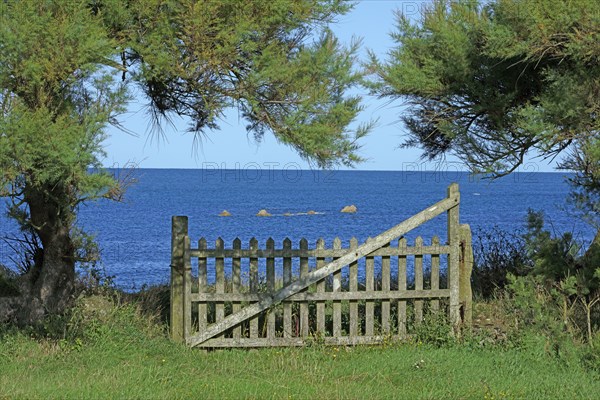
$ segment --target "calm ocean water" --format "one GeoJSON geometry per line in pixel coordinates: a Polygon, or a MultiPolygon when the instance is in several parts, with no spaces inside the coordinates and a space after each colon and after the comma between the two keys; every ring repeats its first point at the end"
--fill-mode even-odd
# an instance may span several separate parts
{"type": "MultiPolygon", "coordinates": [[[[445,197],[447,186],[452,182],[459,182],[461,194],[460,222],[471,224],[475,234],[479,230],[497,226],[509,230],[523,226],[528,208],[543,210],[551,227],[557,232],[573,231],[579,240],[592,240],[592,229],[563,210],[565,199],[569,189],[561,173],[517,173],[493,182],[473,178],[466,173],[453,171],[438,172],[318,171],[292,169],[274,170],[257,166],[232,170],[207,169],[203,170],[141,169],[134,172],[138,182],[129,190],[123,203],[100,201],[80,207],[79,222],[88,232],[95,233],[102,249],[103,267],[108,275],[114,275],[116,283],[124,289],[138,288],[145,284],[164,283],[169,278],[171,215],[189,215],[189,229],[192,242],[204,236],[210,243],[222,236],[227,246],[238,236],[246,246],[251,237],[256,237],[262,247],[267,238],[272,237],[279,248],[284,237],[291,238],[295,246],[304,236],[312,247],[318,238],[323,237],[329,247],[337,235],[345,245],[353,235],[362,241],[387,229],[445,197]],[[356,214],[339,213],[342,206],[353,204],[359,209],[356,214]],[[274,216],[263,218],[254,216],[261,209],[267,209],[274,216]],[[233,215],[226,218],[217,216],[224,208],[233,215]],[[316,211],[317,215],[305,215],[308,210],[316,211]]],[[[445,240],[445,217],[439,216],[406,237],[410,240],[422,234],[427,243],[435,233],[445,240]]],[[[14,232],[16,226],[0,216],[0,236],[14,232]]],[[[0,243],[0,263],[6,263],[10,251],[4,243],[0,243]]]]}

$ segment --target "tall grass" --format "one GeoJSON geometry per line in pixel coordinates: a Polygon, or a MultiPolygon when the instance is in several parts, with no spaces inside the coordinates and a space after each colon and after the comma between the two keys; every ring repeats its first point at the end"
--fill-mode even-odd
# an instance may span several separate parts
{"type": "Polygon", "coordinates": [[[25,331],[4,326],[0,334],[0,399],[95,398],[203,398],[296,398],[386,398],[419,399],[462,398],[595,398],[600,391],[599,373],[585,367],[578,357],[557,356],[546,350],[544,339],[531,335],[518,346],[481,346],[476,339],[457,344],[447,342],[436,345],[425,343],[435,332],[435,323],[423,325],[428,329],[411,342],[391,343],[377,347],[322,347],[317,344],[309,348],[295,349],[234,350],[209,352],[189,348],[173,343],[166,337],[164,326],[154,317],[143,314],[136,304],[117,304],[105,297],[94,296],[81,300],[73,313],[62,321],[49,322],[42,331],[25,331]]]}

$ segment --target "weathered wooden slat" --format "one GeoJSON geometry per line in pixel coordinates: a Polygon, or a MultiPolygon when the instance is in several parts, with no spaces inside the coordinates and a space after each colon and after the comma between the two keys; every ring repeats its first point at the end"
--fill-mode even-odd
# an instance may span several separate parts
{"type": "MultiPolygon", "coordinates": [[[[416,291],[423,290],[423,255],[416,255],[414,263],[415,289],[416,291]]],[[[414,300],[414,309],[415,325],[420,325],[423,320],[423,300],[414,300]]],[[[421,236],[418,236],[415,241],[416,247],[422,247],[423,243],[423,240],[421,236]]]]}
{"type": "Polygon", "coordinates": [[[459,296],[461,307],[463,308],[462,315],[462,322],[467,328],[471,328],[472,318],[472,300],[471,277],[473,266],[473,255],[471,231],[469,224],[462,224],[460,227],[460,242],[461,252],[459,273],[460,277],[459,288],[459,296]]]}
{"type": "MultiPolygon", "coordinates": [[[[250,258],[249,274],[250,292],[255,293],[257,292],[259,287],[258,272],[258,258],[250,258]]],[[[259,330],[258,326],[259,322],[259,316],[255,316],[250,319],[249,326],[249,334],[250,338],[257,338],[259,335],[259,330]]],[[[251,249],[258,249],[258,243],[257,239],[252,237],[249,244],[251,249]]]]}
{"type": "MultiPolygon", "coordinates": [[[[241,262],[240,258],[234,257],[232,260],[232,293],[241,293],[241,262]]],[[[233,338],[237,339],[241,338],[242,333],[239,325],[233,328],[233,338]]],[[[237,237],[233,242],[233,249],[241,249],[241,240],[237,237]]],[[[232,312],[235,313],[239,311],[241,307],[240,303],[234,302],[232,305],[232,312]]]]}
{"type": "MultiPolygon", "coordinates": [[[[351,300],[349,306],[349,314],[350,312],[349,321],[349,336],[356,337],[359,333],[358,308],[358,302],[355,300],[351,300]]],[[[357,293],[358,289],[358,261],[355,261],[349,264],[349,293],[357,293]]],[[[353,250],[357,249],[358,245],[357,239],[353,237],[350,241],[350,249],[353,250]]]]}
{"type": "MultiPolygon", "coordinates": [[[[317,333],[318,332],[324,335],[325,331],[325,303],[322,301],[318,301],[316,305],[317,333]]],[[[316,287],[317,293],[325,293],[325,282],[326,281],[322,280],[316,283],[316,287]]],[[[325,248],[325,241],[321,238],[317,240],[316,246],[317,250],[321,250],[325,248]]],[[[323,267],[325,263],[325,259],[319,256],[316,261],[316,268],[319,269],[323,267]]]]}
{"type": "Polygon", "coordinates": [[[184,323],[184,275],[185,271],[184,262],[184,238],[188,233],[188,218],[184,216],[172,216],[171,265],[170,296],[170,305],[171,309],[170,316],[170,326],[172,339],[179,342],[185,342],[184,323]]]}
{"type": "MultiPolygon", "coordinates": [[[[338,258],[348,254],[348,248],[336,249],[306,249],[275,249],[271,250],[265,249],[225,249],[221,250],[213,249],[191,249],[191,256],[196,257],[217,258],[215,257],[231,258],[235,257],[244,258],[278,258],[289,257],[293,258],[308,257],[338,258]]],[[[368,255],[373,256],[388,256],[411,255],[421,254],[425,255],[430,254],[450,254],[450,247],[446,245],[441,246],[424,246],[420,249],[410,246],[403,249],[399,249],[391,246],[374,250],[368,255]]]]}
{"type": "MultiPolygon", "coordinates": [[[[308,303],[304,302],[300,304],[300,337],[308,337],[309,333],[309,314],[308,303]]],[[[300,257],[300,280],[305,280],[309,273],[308,268],[308,259],[305,257],[300,257]]],[[[308,241],[304,238],[300,240],[300,249],[304,250],[308,249],[308,241]]],[[[287,286],[291,287],[293,284],[287,286]]],[[[307,288],[310,285],[306,285],[307,288]]]]}
{"type": "MultiPolygon", "coordinates": [[[[198,257],[198,280],[199,294],[205,294],[208,288],[207,279],[207,259],[203,257],[198,257]]],[[[199,332],[201,333],[205,331],[207,327],[207,318],[208,310],[207,303],[203,302],[198,305],[198,316],[199,332]]],[[[207,248],[207,242],[205,238],[201,238],[198,242],[198,247],[202,249],[207,248]]],[[[194,296],[192,293],[192,298],[194,296]]]]}
{"type": "MultiPolygon", "coordinates": [[[[276,338],[272,339],[262,338],[252,339],[248,338],[236,339],[210,339],[199,345],[199,347],[208,348],[232,348],[236,347],[241,348],[280,347],[306,346],[309,341],[305,338],[276,338]]],[[[365,345],[380,344],[390,340],[399,340],[405,337],[393,336],[373,335],[375,336],[359,336],[351,337],[347,336],[335,337],[326,337],[322,338],[323,344],[327,345],[342,346],[365,345]]]]}
{"type": "MultiPolygon", "coordinates": [[[[267,284],[267,289],[270,293],[274,292],[275,288],[275,258],[267,258],[266,262],[267,284]]],[[[275,310],[271,309],[267,315],[267,338],[274,338],[275,336],[276,323],[275,316],[275,310]]],[[[269,238],[266,243],[266,248],[270,250],[274,249],[275,243],[273,238],[269,238]]]]}
{"type": "MultiPolygon", "coordinates": [[[[405,292],[407,288],[407,259],[406,255],[402,255],[398,257],[398,292],[401,293],[405,292]]],[[[407,332],[406,327],[407,329],[406,321],[407,323],[407,306],[406,301],[398,301],[398,335],[405,336],[407,332]]],[[[406,238],[401,238],[398,243],[399,248],[402,248],[406,246],[406,238]]]]}
{"type": "MultiPolygon", "coordinates": [[[[215,258],[215,290],[217,295],[225,293],[224,259],[223,258],[215,258]]],[[[221,321],[225,318],[224,311],[224,301],[217,301],[215,304],[215,320],[217,323],[221,321]]],[[[224,248],[224,243],[223,239],[219,237],[215,243],[215,248],[219,250],[224,248]]]]}
{"type": "MultiPolygon", "coordinates": [[[[264,310],[326,277],[336,271],[381,247],[385,244],[440,214],[456,206],[459,200],[458,191],[451,191],[447,198],[411,217],[394,227],[384,232],[371,241],[360,246],[355,250],[328,264],[324,267],[314,271],[276,292],[269,298],[244,308],[237,314],[228,316],[222,321],[211,326],[203,333],[188,338],[187,343],[192,346],[197,345],[242,322],[257,315],[264,310]]],[[[455,311],[459,311],[457,306],[455,311]]]]}
{"type": "MultiPolygon", "coordinates": [[[[382,286],[381,288],[382,292],[390,292],[390,280],[391,276],[390,267],[390,256],[383,256],[381,265],[382,271],[381,270],[382,277],[382,286]]],[[[390,303],[389,299],[383,299],[381,305],[381,323],[382,333],[387,334],[390,332],[390,303]]],[[[385,245],[389,247],[389,243],[385,245]]]]}
{"type": "MultiPolygon", "coordinates": [[[[435,290],[439,289],[440,271],[440,259],[439,255],[433,254],[431,260],[431,289],[435,290]]],[[[439,311],[439,300],[431,300],[431,309],[434,313],[439,311]]],[[[432,239],[432,245],[434,246],[439,245],[439,241],[440,241],[438,236],[434,236],[432,239]]]]}
{"type": "MultiPolygon", "coordinates": [[[[292,325],[292,307],[291,303],[287,302],[283,304],[283,320],[284,338],[290,338],[293,336],[292,325]]],[[[287,286],[292,280],[292,259],[289,257],[283,257],[283,287],[287,286]]],[[[285,251],[291,249],[292,243],[290,239],[286,238],[283,242],[283,247],[285,251]]]]}
{"type": "Polygon", "coordinates": [[[192,281],[190,249],[190,238],[186,235],[184,238],[184,252],[183,256],[184,262],[184,296],[183,300],[184,328],[184,337],[186,338],[191,336],[192,324],[192,310],[191,303],[192,281]]]}
{"type": "MultiPolygon", "coordinates": [[[[365,306],[365,335],[370,336],[374,334],[374,302],[371,300],[367,300],[365,306]]],[[[374,257],[368,255],[365,259],[365,273],[366,285],[365,289],[370,292],[374,290],[374,257]]],[[[373,240],[372,238],[368,238],[367,243],[373,240]]]]}
{"type": "MultiPolygon", "coordinates": [[[[283,303],[290,302],[331,301],[381,300],[386,299],[394,300],[399,299],[437,299],[448,298],[450,294],[449,289],[427,290],[381,291],[372,291],[326,292],[322,293],[316,292],[303,292],[292,295],[282,301],[283,303]]],[[[267,293],[251,294],[253,293],[227,293],[219,295],[213,293],[201,294],[191,293],[192,302],[211,301],[221,301],[258,302],[270,299],[272,296],[267,293]]]]}
{"type": "Polygon", "coordinates": [[[455,334],[460,334],[460,326],[461,322],[460,311],[460,292],[459,271],[460,241],[459,218],[459,206],[460,196],[458,188],[458,184],[454,183],[448,187],[447,194],[448,198],[456,198],[455,206],[448,208],[447,217],[448,243],[451,249],[448,259],[448,278],[450,293],[449,308],[450,320],[455,334]]]}
{"type": "MultiPolygon", "coordinates": [[[[332,333],[334,337],[340,337],[342,334],[341,301],[333,301],[333,322],[332,333]]],[[[342,279],[341,269],[333,273],[333,293],[339,293],[341,290],[342,279]]],[[[340,238],[336,237],[333,242],[333,249],[341,249],[341,242],[340,238]]]]}

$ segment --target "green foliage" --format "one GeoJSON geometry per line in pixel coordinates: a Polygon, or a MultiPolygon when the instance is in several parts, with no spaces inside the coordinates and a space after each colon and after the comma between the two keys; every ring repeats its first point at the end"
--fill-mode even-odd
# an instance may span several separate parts
{"type": "Polygon", "coordinates": [[[562,293],[554,288],[550,288],[545,284],[543,276],[533,276],[519,277],[509,276],[510,282],[509,288],[514,307],[514,310],[518,319],[523,326],[555,339],[565,340],[567,337],[566,333],[569,322],[569,314],[564,314],[565,309],[563,307],[565,298],[562,293]]]}
{"type": "Polygon", "coordinates": [[[431,345],[437,347],[446,346],[457,343],[457,339],[453,336],[446,313],[440,313],[428,313],[424,318],[422,322],[414,327],[414,340],[418,343],[431,345]]]}
{"type": "Polygon", "coordinates": [[[552,283],[560,282],[560,289],[567,295],[587,296],[597,291],[600,287],[599,265],[600,257],[597,246],[592,244],[586,253],[582,255],[581,246],[573,240],[572,233],[564,233],[559,237],[552,237],[551,233],[543,229],[544,222],[542,213],[537,213],[530,210],[528,214],[528,232],[525,237],[530,258],[534,259],[535,265],[532,273],[552,283]]]}
{"type": "MultiPolygon", "coordinates": [[[[160,129],[161,118],[184,117],[190,122],[190,130],[196,134],[218,128],[218,123],[227,108],[237,108],[248,123],[248,130],[258,141],[269,131],[281,142],[294,148],[302,157],[323,167],[339,164],[352,165],[359,161],[357,141],[369,131],[369,125],[350,127],[362,108],[359,97],[347,93],[361,81],[361,75],[354,70],[358,42],[344,47],[327,28],[330,22],[350,9],[350,5],[342,0],[256,1],[133,0],[129,1],[105,0],[88,1],[52,0],[48,1],[0,2],[0,197],[9,197],[8,215],[17,220],[24,232],[39,239],[40,257],[25,258],[36,270],[28,278],[33,289],[51,295],[64,288],[63,298],[70,296],[75,264],[79,262],[97,262],[97,252],[90,239],[76,230],[76,211],[81,202],[101,198],[120,200],[128,182],[120,182],[100,167],[108,125],[119,126],[118,119],[135,91],[146,96],[150,113],[160,129]],[[45,265],[51,265],[54,271],[45,271],[45,265]]],[[[58,309],[62,302],[52,299],[58,309]]]]}
{"type": "Polygon", "coordinates": [[[556,355],[573,353],[574,344],[586,340],[592,347],[600,322],[600,311],[597,306],[600,302],[600,275],[597,243],[591,243],[584,252],[584,246],[573,239],[572,234],[567,232],[556,237],[544,228],[543,213],[529,210],[526,231],[509,234],[497,229],[475,240],[475,267],[473,273],[473,292],[487,301],[499,304],[509,314],[496,318],[484,315],[475,317],[475,324],[480,325],[487,319],[491,325],[498,323],[507,334],[506,339],[518,347],[527,335],[541,335],[546,338],[548,351],[556,355]]]}
{"type": "MultiPolygon", "coordinates": [[[[598,167],[600,164],[600,146],[595,146],[591,144],[581,144],[576,146],[568,158],[562,165],[563,168],[577,171],[576,175],[569,179],[573,189],[568,200],[569,203],[573,205],[575,210],[578,211],[579,217],[587,221],[596,228],[600,227],[600,185],[596,178],[598,175],[598,167]]],[[[600,242],[600,235],[595,239],[600,242]]]]}
{"type": "Polygon", "coordinates": [[[2,110],[0,121],[0,166],[3,172],[0,178],[0,187],[5,195],[20,197],[25,186],[41,191],[46,186],[61,182],[73,191],[71,195],[75,202],[87,196],[95,197],[114,184],[107,174],[88,174],[88,168],[98,165],[98,157],[102,155],[100,144],[104,138],[103,128],[122,110],[126,98],[123,87],[114,84],[110,74],[101,70],[113,53],[116,43],[108,38],[99,20],[91,16],[85,7],[76,2],[48,3],[42,6],[32,2],[4,2],[0,7],[0,14],[2,29],[0,39],[0,103],[2,110]]]}
{"type": "Polygon", "coordinates": [[[581,295],[585,296],[595,293],[599,288],[600,284],[598,268],[599,259],[598,246],[593,243],[587,245],[587,251],[583,243],[578,243],[570,232],[563,233],[558,237],[553,236],[550,231],[544,229],[544,213],[528,210],[526,232],[510,233],[496,228],[478,233],[474,244],[475,266],[473,271],[472,284],[474,293],[489,299],[497,289],[503,289],[508,283],[508,275],[515,277],[530,275],[540,276],[548,282],[562,282],[561,287],[567,295],[581,295]]]}
{"type": "Polygon", "coordinates": [[[378,76],[372,87],[378,95],[395,98],[404,97],[411,105],[409,116],[404,119],[412,135],[408,145],[421,145],[431,157],[450,150],[477,171],[499,173],[511,171],[522,162],[523,155],[532,148],[545,155],[561,151],[574,140],[588,143],[596,150],[598,145],[596,112],[600,106],[596,95],[599,70],[597,65],[600,49],[592,38],[599,36],[600,7],[598,3],[586,1],[498,0],[491,2],[437,0],[424,11],[422,20],[416,24],[400,14],[397,30],[393,36],[397,45],[384,65],[372,56],[371,70],[378,76]]]}
{"type": "Polygon", "coordinates": [[[521,276],[526,275],[531,271],[534,264],[527,251],[527,244],[525,238],[517,232],[513,233],[507,232],[497,227],[488,230],[476,232],[473,245],[474,249],[474,264],[471,283],[474,296],[484,299],[493,298],[497,291],[502,291],[508,284],[508,275],[521,276]]]}
{"type": "Polygon", "coordinates": [[[598,248],[596,243],[592,243],[585,253],[581,251],[581,246],[574,241],[571,234],[565,233],[558,237],[554,237],[544,229],[543,214],[530,211],[528,217],[528,230],[524,237],[526,243],[527,255],[535,264],[528,275],[517,277],[509,275],[510,284],[508,286],[514,306],[517,320],[524,326],[534,331],[543,333],[551,342],[556,351],[575,340],[579,341],[585,337],[590,345],[593,346],[594,336],[600,321],[600,315],[594,307],[600,303],[600,272],[598,268],[598,248]]]}
{"type": "Polygon", "coordinates": [[[600,374],[600,333],[597,331],[593,337],[592,345],[587,348],[583,353],[581,357],[584,366],[590,370],[592,370],[600,374]]]}
{"type": "Polygon", "coordinates": [[[96,1],[89,5],[72,1],[3,3],[0,10],[3,28],[0,37],[0,102],[3,112],[0,122],[0,162],[3,172],[0,185],[8,195],[17,195],[24,184],[39,187],[58,180],[75,189],[75,199],[97,197],[109,193],[115,182],[105,174],[88,174],[88,168],[97,167],[106,125],[114,122],[128,100],[125,89],[129,83],[139,83],[150,99],[152,112],[162,115],[174,114],[190,117],[193,131],[217,127],[216,120],[226,107],[239,107],[250,123],[249,128],[259,138],[269,129],[283,142],[296,148],[302,155],[323,165],[339,162],[350,164],[358,161],[356,139],[367,132],[359,127],[356,137],[348,139],[346,128],[361,109],[359,97],[345,97],[345,91],[358,83],[360,76],[352,71],[356,44],[345,50],[327,30],[314,44],[307,43],[309,36],[320,30],[339,13],[347,11],[349,6],[338,1],[224,3],[220,2],[156,2],[146,0],[129,2],[96,1]],[[116,74],[125,72],[123,84],[116,81],[116,74]]]}
{"type": "MultiPolygon", "coordinates": [[[[548,158],[567,152],[560,167],[575,170],[576,174],[568,180],[574,185],[570,200],[584,217],[598,227],[598,209],[600,202],[600,129],[598,93],[600,89],[600,48],[597,40],[600,35],[600,3],[583,0],[496,0],[487,2],[474,0],[435,0],[423,13],[421,21],[411,22],[406,16],[398,15],[398,25],[393,37],[397,45],[384,63],[372,55],[368,70],[376,76],[370,84],[374,94],[393,99],[402,98],[409,104],[408,115],[403,118],[410,135],[405,146],[421,146],[426,157],[434,158],[450,152],[466,163],[472,171],[497,177],[515,171],[530,151],[548,158]]],[[[521,303],[525,323],[537,324],[554,336],[565,331],[572,337],[586,331],[590,344],[597,319],[594,308],[600,301],[598,264],[600,260],[600,230],[585,253],[568,232],[557,238],[544,230],[542,216],[530,212],[528,232],[518,243],[517,249],[501,248],[479,258],[480,265],[492,264],[491,268],[476,268],[474,275],[476,284],[481,273],[505,285],[506,269],[500,268],[505,261],[519,276],[529,272],[529,276],[517,278],[511,285],[521,303]]]]}
{"type": "MultiPolygon", "coordinates": [[[[80,350],[85,346],[100,346],[120,340],[125,340],[131,343],[135,340],[140,346],[147,340],[165,336],[166,331],[164,325],[159,324],[156,314],[143,313],[136,302],[122,302],[116,292],[106,292],[99,294],[93,294],[85,293],[79,296],[74,306],[66,312],[62,314],[49,315],[38,325],[26,328],[21,331],[38,340],[47,340],[54,341],[67,350],[80,350]]],[[[14,328],[8,328],[9,332],[14,328]]]]}
{"type": "Polygon", "coordinates": [[[117,1],[74,2],[57,0],[40,4],[33,2],[5,2],[0,5],[1,30],[0,41],[0,103],[2,110],[0,121],[0,186],[3,195],[21,198],[25,186],[40,190],[59,181],[70,194],[71,209],[81,200],[113,195],[117,183],[105,173],[89,174],[89,167],[99,167],[106,124],[117,124],[116,116],[123,111],[128,99],[128,85],[139,84],[150,100],[150,110],[158,115],[176,115],[189,117],[193,132],[217,127],[217,119],[227,107],[238,107],[249,122],[249,130],[259,138],[267,131],[272,131],[280,141],[297,149],[301,155],[322,165],[338,163],[352,164],[358,160],[356,139],[366,133],[366,127],[359,127],[355,136],[348,136],[347,127],[361,109],[359,97],[344,94],[361,79],[354,70],[356,43],[346,50],[325,27],[336,15],[347,11],[350,6],[340,1],[215,2],[138,0],[125,3],[117,1]],[[321,38],[309,44],[309,37],[320,32],[321,38]],[[122,74],[123,83],[115,79],[122,74]]]}
{"type": "Polygon", "coordinates": [[[149,107],[157,122],[162,117],[181,116],[190,117],[190,132],[201,133],[208,129],[216,129],[225,109],[232,107],[238,108],[248,123],[247,129],[258,141],[266,132],[272,132],[281,142],[294,148],[301,156],[322,166],[340,163],[351,165],[360,160],[356,140],[368,132],[368,126],[357,127],[353,134],[348,127],[362,108],[359,97],[346,95],[347,91],[360,83],[360,75],[353,71],[357,43],[347,48],[340,45],[327,26],[335,17],[348,11],[351,5],[339,0],[305,1],[292,2],[281,0],[267,2],[175,1],[136,0],[119,9],[117,24],[109,17],[116,12],[114,3],[96,1],[98,11],[125,39],[122,59],[132,81],[140,85],[150,102],[149,107]]]}
{"type": "Polygon", "coordinates": [[[368,69],[374,76],[370,86],[374,94],[391,99],[404,99],[409,106],[407,114],[402,118],[410,134],[404,146],[420,146],[424,151],[424,156],[432,159],[449,152],[462,160],[475,172],[499,176],[512,172],[522,164],[528,151],[548,159],[566,150],[567,154],[560,168],[575,170],[577,175],[569,180],[575,185],[571,200],[583,213],[586,218],[596,224],[600,201],[600,139],[599,135],[600,47],[600,2],[584,0],[496,0],[490,1],[468,0],[436,0],[425,8],[421,20],[414,22],[399,13],[396,31],[392,35],[397,45],[383,63],[372,54],[368,69]]]}

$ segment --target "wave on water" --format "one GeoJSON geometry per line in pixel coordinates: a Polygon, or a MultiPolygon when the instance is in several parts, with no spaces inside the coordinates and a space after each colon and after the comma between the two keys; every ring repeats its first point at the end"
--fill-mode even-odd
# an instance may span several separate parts
{"type": "Polygon", "coordinates": [[[298,212],[292,213],[288,212],[281,214],[273,214],[273,216],[287,216],[285,217],[294,216],[315,215],[323,215],[327,214],[325,212],[309,211],[307,212],[298,212]]]}

